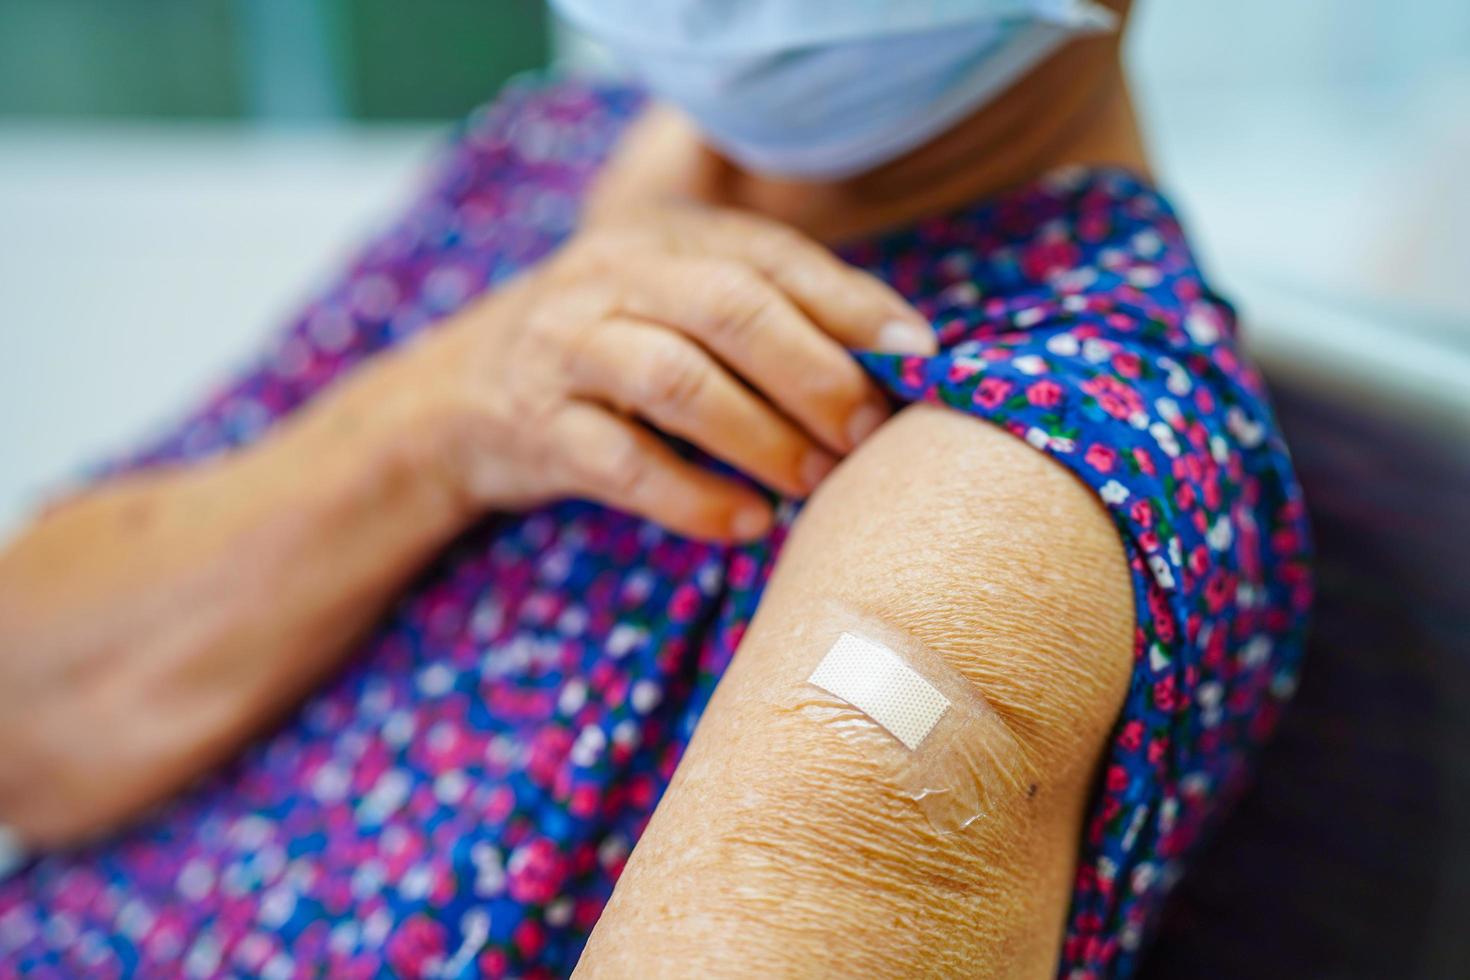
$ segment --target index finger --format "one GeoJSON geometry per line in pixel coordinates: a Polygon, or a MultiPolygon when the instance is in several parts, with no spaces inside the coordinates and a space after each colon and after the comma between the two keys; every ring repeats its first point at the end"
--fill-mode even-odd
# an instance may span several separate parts
{"type": "Polygon", "coordinates": [[[655,322],[691,337],[803,429],[837,453],[845,453],[873,431],[889,414],[886,400],[858,363],[835,339],[816,326],[780,289],[745,263],[705,253],[697,256],[631,255],[622,261],[618,315],[655,322]]]}
{"type": "Polygon", "coordinates": [[[939,349],[931,324],[895,290],[872,274],[842,262],[832,251],[788,226],[760,216],[727,209],[692,209],[686,214],[673,217],[673,246],[680,251],[693,251],[739,260],[767,278],[821,329],[848,348],[932,357],[939,349]]]}

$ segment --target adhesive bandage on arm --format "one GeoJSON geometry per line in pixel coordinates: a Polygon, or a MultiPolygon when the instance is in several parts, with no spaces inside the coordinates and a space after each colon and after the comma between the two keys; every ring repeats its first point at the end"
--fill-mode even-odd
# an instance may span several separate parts
{"type": "Polygon", "coordinates": [[[842,632],[810,677],[809,682],[850,703],[865,713],[911,750],[917,749],[951,705],[948,699],[888,648],[877,642],[849,632],[842,632]]]}
{"type": "Polygon", "coordinates": [[[828,728],[862,754],[863,763],[918,809],[943,833],[958,832],[999,806],[1024,796],[1027,769],[1015,738],[974,684],[941,657],[907,633],[833,603],[818,622],[804,623],[793,636],[792,681],[777,695],[782,707],[828,728]]]}

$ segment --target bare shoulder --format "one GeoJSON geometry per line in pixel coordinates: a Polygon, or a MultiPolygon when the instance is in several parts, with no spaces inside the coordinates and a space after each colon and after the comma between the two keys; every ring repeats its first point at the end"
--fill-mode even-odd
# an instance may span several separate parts
{"type": "Polygon", "coordinates": [[[916,404],[899,413],[845,461],[808,504],[778,565],[772,589],[793,612],[831,595],[909,632],[937,651],[974,682],[1021,740],[1033,746],[1044,764],[1091,754],[1110,728],[1123,697],[1132,660],[1133,599],[1120,533],[1092,492],[1059,463],[993,425],[944,408],[916,404]]]}
{"type": "Polygon", "coordinates": [[[797,521],[751,623],[586,950],[581,976],[650,975],[677,963],[680,974],[716,972],[738,961],[746,972],[801,973],[803,963],[824,962],[827,972],[868,976],[937,975],[1054,976],[1079,831],[1092,774],[1127,688],[1133,631],[1130,582],[1119,535],[1094,495],[1061,465],[990,424],[936,407],[906,408],[849,456],[811,499],[797,521]],[[863,739],[864,722],[812,693],[814,670],[844,633],[872,627],[923,662],[925,677],[985,707],[950,712],[912,754],[890,739],[863,739]]]}

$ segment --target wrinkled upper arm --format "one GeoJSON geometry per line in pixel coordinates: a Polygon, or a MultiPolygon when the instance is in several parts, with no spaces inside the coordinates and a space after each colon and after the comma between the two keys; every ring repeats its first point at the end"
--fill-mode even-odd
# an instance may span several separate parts
{"type": "Polygon", "coordinates": [[[1131,659],[1133,604],[1129,575],[1118,531],[1092,492],[1057,463],[992,425],[940,408],[918,404],[902,412],[812,501],[780,562],[761,616],[799,616],[825,597],[846,601],[919,638],[976,685],[1035,762],[1051,770],[1070,770],[1079,751],[1096,745],[1111,725],[1122,696],[1131,659]]]}
{"type": "MultiPolygon", "coordinates": [[[[1090,491],[1058,464],[993,426],[940,408],[906,408],[848,459],[810,501],[787,542],[762,604],[589,945],[580,970],[611,975],[775,969],[852,973],[929,972],[1040,975],[1054,970],[1082,813],[1096,762],[1123,698],[1130,669],[1133,611],[1129,576],[1117,530],[1090,491]],[[848,737],[817,713],[782,708],[848,616],[910,639],[947,672],[973,686],[985,707],[958,731],[995,770],[967,774],[987,786],[991,807],[967,827],[937,826],[904,788],[890,755],[848,737]]],[[[953,751],[951,746],[920,744],[917,753],[953,751]]]]}

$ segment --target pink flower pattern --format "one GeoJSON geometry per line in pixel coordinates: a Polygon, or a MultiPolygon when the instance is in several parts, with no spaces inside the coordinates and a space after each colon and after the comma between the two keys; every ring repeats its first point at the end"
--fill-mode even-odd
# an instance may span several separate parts
{"type": "MultiPolygon", "coordinates": [[[[752,614],[797,508],[786,502],[768,539],[740,548],[696,544],[604,507],[571,502],[489,520],[464,535],[405,593],[340,674],[239,758],[132,829],[77,853],[45,855],[0,885],[0,976],[556,976],[568,973],[752,614]]],[[[1261,382],[1238,347],[1232,310],[1203,281],[1172,210],[1158,193],[1125,171],[1068,169],[990,200],[847,249],[843,257],[886,278],[933,320],[943,349],[933,358],[856,354],[896,401],[932,401],[987,420],[1046,452],[1096,490],[1125,543],[1136,599],[1135,672],[1083,830],[1059,972],[1069,978],[1131,974],[1171,885],[1235,793],[1293,689],[1311,591],[1303,503],[1261,382]]],[[[523,81],[469,117],[437,168],[428,191],[238,377],[162,440],[113,469],[198,459],[249,442],[356,364],[416,333],[545,255],[573,229],[580,195],[642,98],[636,91],[523,81]]]]}

